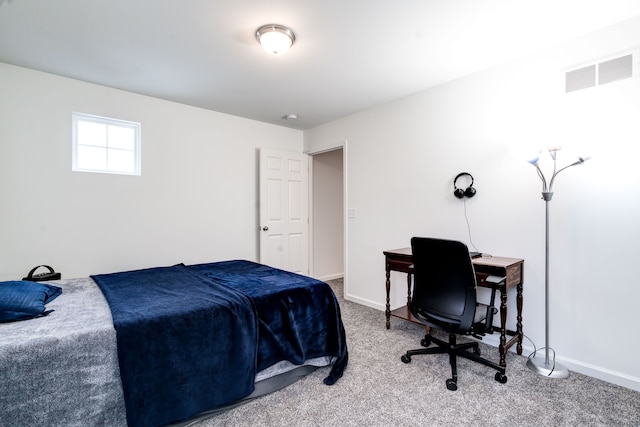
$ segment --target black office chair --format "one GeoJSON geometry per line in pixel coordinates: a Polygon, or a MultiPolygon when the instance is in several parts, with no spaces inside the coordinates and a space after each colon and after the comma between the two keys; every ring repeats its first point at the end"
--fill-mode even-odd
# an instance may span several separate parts
{"type": "Polygon", "coordinates": [[[476,277],[467,246],[461,242],[433,238],[413,237],[411,241],[414,267],[414,284],[412,298],[409,308],[414,316],[426,325],[449,333],[449,341],[445,342],[434,337],[429,332],[420,343],[424,347],[428,347],[432,341],[439,347],[410,350],[401,357],[402,362],[409,363],[413,355],[448,353],[453,377],[445,381],[449,390],[457,390],[457,373],[456,358],[460,356],[480,363],[496,370],[495,380],[506,384],[505,368],[480,356],[479,342],[456,344],[456,335],[473,335],[480,336],[492,329],[491,322],[485,319],[492,318],[494,307],[481,305],[477,308],[476,277]]]}

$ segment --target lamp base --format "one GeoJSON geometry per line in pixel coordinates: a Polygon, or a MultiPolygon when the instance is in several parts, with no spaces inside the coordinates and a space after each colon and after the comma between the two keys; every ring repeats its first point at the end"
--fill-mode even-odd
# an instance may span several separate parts
{"type": "Polygon", "coordinates": [[[556,362],[550,361],[550,363],[546,363],[545,360],[546,359],[544,355],[537,355],[534,357],[529,359],[526,364],[529,369],[538,374],[544,376],[551,378],[556,378],[563,379],[569,377],[569,372],[567,368],[560,364],[556,362]]]}

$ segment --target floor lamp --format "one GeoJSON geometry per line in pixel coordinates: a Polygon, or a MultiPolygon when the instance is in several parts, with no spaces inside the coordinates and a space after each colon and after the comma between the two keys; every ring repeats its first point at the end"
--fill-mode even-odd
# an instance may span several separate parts
{"type": "Polygon", "coordinates": [[[557,152],[561,149],[558,147],[552,147],[548,150],[553,161],[553,173],[547,187],[547,181],[539,166],[539,156],[529,161],[535,168],[542,182],[542,198],[545,202],[545,285],[545,340],[544,355],[537,355],[538,348],[528,357],[527,366],[533,371],[539,374],[553,378],[566,378],[570,375],[568,369],[555,361],[555,351],[551,362],[549,356],[549,249],[549,204],[553,195],[553,185],[557,174],[570,167],[584,163],[588,158],[579,157],[577,161],[558,170],[556,168],[556,162],[557,152]]]}

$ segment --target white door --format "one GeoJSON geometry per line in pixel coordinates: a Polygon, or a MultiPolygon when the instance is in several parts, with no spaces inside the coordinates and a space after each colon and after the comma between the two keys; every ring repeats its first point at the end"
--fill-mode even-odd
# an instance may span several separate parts
{"type": "Polygon", "coordinates": [[[285,270],[308,275],[308,158],[306,154],[281,151],[269,149],[260,149],[260,263],[285,270]]]}

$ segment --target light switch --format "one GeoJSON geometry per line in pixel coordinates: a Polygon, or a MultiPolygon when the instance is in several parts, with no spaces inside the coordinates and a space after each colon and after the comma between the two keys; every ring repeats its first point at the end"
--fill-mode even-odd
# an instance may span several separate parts
{"type": "Polygon", "coordinates": [[[350,209],[348,209],[348,218],[356,218],[356,209],[352,208],[350,209]]]}

